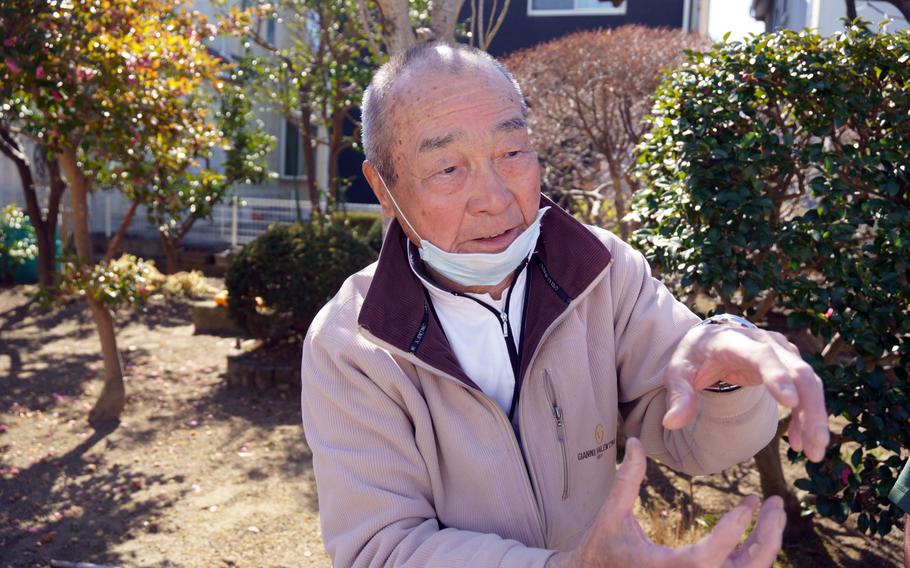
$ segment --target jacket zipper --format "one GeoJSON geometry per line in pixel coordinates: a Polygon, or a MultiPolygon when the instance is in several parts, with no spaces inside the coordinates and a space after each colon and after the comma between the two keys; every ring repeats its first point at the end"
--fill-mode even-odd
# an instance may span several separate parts
{"type": "MultiPolygon", "coordinates": [[[[524,486],[528,503],[535,514],[538,523],[537,527],[539,531],[538,547],[544,547],[546,543],[545,519],[536,498],[533,483],[528,470],[528,466],[523,455],[511,423],[499,404],[481,391],[477,391],[481,394],[478,399],[492,411],[508,433],[505,437],[509,440],[514,460],[525,473],[524,478],[524,486]]],[[[378,338],[361,327],[361,332],[375,344],[401,357],[417,367],[422,368],[429,372],[440,376],[466,388],[470,388],[453,376],[440,370],[428,365],[411,353],[406,352],[378,338]]]]}
{"type": "MultiPolygon", "coordinates": [[[[613,263],[612,257],[604,268],[591,282],[588,287],[572,300],[564,312],[557,317],[545,330],[530,359],[527,369],[533,369],[542,345],[550,334],[568,315],[577,304],[587,296],[591,289],[599,283],[613,263]]],[[[519,428],[521,432],[527,432],[522,409],[523,399],[519,399],[519,404],[516,410],[519,424],[519,428]]],[[[534,481],[536,474],[533,462],[533,457],[528,451],[528,458],[525,463],[528,469],[529,476],[532,481],[532,485],[536,488],[536,484],[534,481]]],[[[545,523],[541,526],[546,530],[547,521],[545,513],[541,508],[539,511],[539,517],[545,523]]],[[[522,384],[523,388],[527,380],[522,384]]]]}
{"type": "Polygon", "coordinates": [[[568,498],[569,483],[568,485],[568,466],[566,442],[563,416],[561,407],[559,405],[554,386],[551,377],[549,369],[545,369],[545,384],[549,401],[555,421],[556,433],[561,449],[562,459],[563,482],[562,501],[568,498]]]}
{"type": "MultiPolygon", "coordinates": [[[[479,400],[483,401],[504,422],[505,426],[512,435],[506,437],[511,441],[510,446],[518,463],[524,467],[527,473],[524,478],[527,495],[536,514],[539,525],[541,546],[545,546],[546,540],[546,516],[535,496],[536,485],[534,468],[529,451],[527,461],[523,456],[509,419],[496,402],[480,391],[479,400]]],[[[591,282],[585,290],[571,301],[564,312],[559,315],[545,330],[529,361],[528,370],[532,369],[542,346],[545,340],[550,334],[568,315],[572,310],[598,283],[613,263],[612,257],[607,265],[591,282]]],[[[414,365],[441,376],[465,387],[470,388],[453,376],[429,365],[422,361],[412,353],[406,352],[380,339],[361,327],[361,332],[377,345],[397,354],[414,365]]],[[[521,396],[516,410],[520,432],[526,432],[521,405],[521,396]]]]}

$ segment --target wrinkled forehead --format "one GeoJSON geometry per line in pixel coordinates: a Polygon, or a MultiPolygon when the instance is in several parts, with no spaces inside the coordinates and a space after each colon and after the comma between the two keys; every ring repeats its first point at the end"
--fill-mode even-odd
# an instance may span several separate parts
{"type": "Polygon", "coordinates": [[[501,71],[488,61],[464,52],[453,50],[447,46],[437,46],[432,55],[413,65],[402,73],[392,86],[388,96],[389,109],[393,115],[402,111],[409,115],[425,107],[432,107],[437,101],[450,95],[459,87],[469,86],[474,90],[501,97],[520,108],[519,98],[512,84],[501,71]]]}

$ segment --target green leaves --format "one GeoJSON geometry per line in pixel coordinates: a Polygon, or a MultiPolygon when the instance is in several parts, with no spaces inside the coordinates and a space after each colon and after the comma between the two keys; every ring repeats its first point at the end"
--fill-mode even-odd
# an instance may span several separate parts
{"type": "Polygon", "coordinates": [[[807,331],[818,339],[818,352],[805,354],[825,382],[828,409],[849,421],[823,464],[807,464],[808,479],[797,482],[797,487],[816,495],[816,512],[841,520],[856,512],[860,529],[873,532],[890,531],[894,519],[891,506],[878,488],[887,486],[900,464],[893,453],[910,446],[910,390],[905,369],[910,366],[910,222],[910,68],[901,62],[910,50],[910,33],[875,34],[857,26],[828,38],[785,30],[740,42],[716,44],[706,55],[689,54],[690,64],[666,77],[647,120],[650,129],[639,145],[636,173],[644,189],[633,196],[633,215],[641,224],[633,239],[681,295],[707,294],[726,310],[739,311],[759,319],[777,311],[785,314],[791,332],[807,331]]]}
{"type": "Polygon", "coordinates": [[[10,204],[0,210],[0,282],[12,277],[14,272],[27,261],[33,259],[37,256],[37,239],[34,230],[24,212],[14,204],[10,204]]]}

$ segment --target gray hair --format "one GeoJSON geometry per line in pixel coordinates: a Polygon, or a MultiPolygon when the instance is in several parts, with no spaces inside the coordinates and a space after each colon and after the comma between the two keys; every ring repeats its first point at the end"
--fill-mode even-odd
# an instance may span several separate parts
{"type": "Polygon", "coordinates": [[[511,84],[518,98],[523,116],[527,117],[527,106],[519,85],[511,73],[497,60],[485,51],[462,44],[450,44],[439,42],[429,42],[420,44],[392,57],[376,71],[364,93],[361,106],[362,116],[362,144],[366,158],[390,186],[394,184],[397,178],[391,154],[391,116],[388,98],[397,80],[409,70],[422,63],[434,60],[444,66],[445,71],[458,75],[472,62],[488,65],[502,74],[511,84]],[[452,58],[441,54],[439,48],[445,46],[453,51],[452,58]]]}

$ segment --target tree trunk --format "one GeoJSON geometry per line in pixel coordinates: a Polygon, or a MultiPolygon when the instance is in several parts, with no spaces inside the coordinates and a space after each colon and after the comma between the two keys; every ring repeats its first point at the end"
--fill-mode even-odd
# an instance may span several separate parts
{"type": "Polygon", "coordinates": [[[417,43],[416,35],[410,24],[408,0],[376,0],[383,18],[381,27],[382,31],[383,42],[390,56],[403,52],[417,43]]]}
{"type": "Polygon", "coordinates": [[[908,22],[910,22],[910,0],[885,0],[889,3],[897,8],[908,22]]]}
{"type": "Polygon", "coordinates": [[[609,166],[611,180],[614,192],[614,203],[620,235],[623,241],[628,241],[629,229],[627,223],[623,220],[626,211],[623,178],[612,163],[609,166]]]}
{"type": "Polygon", "coordinates": [[[159,239],[161,243],[162,249],[165,255],[165,274],[173,274],[177,272],[177,243],[162,233],[159,233],[159,239]]]}
{"type": "MultiPolygon", "coordinates": [[[[87,295],[89,307],[95,322],[100,341],[104,365],[104,384],[100,395],[89,415],[89,423],[100,423],[118,419],[125,405],[125,393],[121,360],[117,346],[113,319],[109,308],[99,300],[87,295]]],[[[82,265],[90,265],[94,263],[88,221],[87,197],[88,193],[88,181],[77,164],[76,151],[73,147],[62,150],[58,158],[69,183],[74,223],[73,231],[77,255],[82,265]]]]}
{"type": "Polygon", "coordinates": [[[31,166],[25,151],[9,130],[0,125],[0,151],[12,161],[16,167],[23,191],[26,211],[35,232],[38,248],[38,281],[43,286],[52,286],[54,279],[56,255],[55,245],[56,219],[60,200],[66,187],[59,178],[59,170],[56,181],[52,176],[47,219],[42,215],[31,166]]]}
{"type": "Polygon", "coordinates": [[[845,0],[846,6],[846,11],[847,19],[852,23],[857,17],[856,3],[855,0],[845,0]]]}
{"type": "Polygon", "coordinates": [[[787,518],[787,524],[784,537],[786,541],[793,543],[803,536],[812,532],[812,526],[811,517],[802,517],[800,505],[792,491],[784,475],[780,458],[780,444],[781,436],[786,429],[789,420],[780,420],[775,437],[761,450],[754,457],[760,476],[760,480],[763,496],[767,498],[773,495],[778,495],[783,499],[787,518]]]}
{"type": "Polygon", "coordinates": [[[300,131],[303,154],[306,172],[308,194],[311,205],[311,221],[315,216],[318,217],[321,212],[320,193],[317,178],[317,146],[316,139],[312,133],[312,123],[310,119],[310,108],[304,105],[301,109],[302,121],[300,131]]]}
{"type": "Polygon", "coordinates": [[[113,318],[109,308],[97,299],[89,297],[88,301],[96,326],[101,344],[104,367],[104,381],[101,393],[89,415],[89,422],[95,424],[118,420],[125,406],[125,389],[122,370],[122,363],[117,345],[113,318]]]}
{"type": "MultiPolygon", "coordinates": [[[[44,229],[50,246],[44,259],[44,269],[48,275],[48,285],[53,284],[56,274],[56,247],[57,225],[61,202],[67,186],[61,174],[59,165],[55,159],[47,160],[45,156],[45,163],[48,169],[50,188],[47,215],[44,225],[44,229]]],[[[41,278],[42,263],[39,249],[39,281],[44,282],[41,278]]]]}
{"type": "MultiPolygon", "coordinates": [[[[447,1],[438,1],[431,4],[430,26],[432,30],[434,40],[448,42],[454,42],[454,34],[459,14],[463,5],[464,0],[451,0],[447,1]]],[[[484,19],[482,14],[480,14],[480,24],[484,25],[484,19]]],[[[491,18],[495,15],[491,13],[491,18]]]]}
{"type": "Polygon", "coordinates": [[[140,203],[137,197],[132,204],[117,230],[109,242],[104,256],[102,262],[107,263],[113,260],[119,249],[123,241],[125,234],[140,203]]]}

